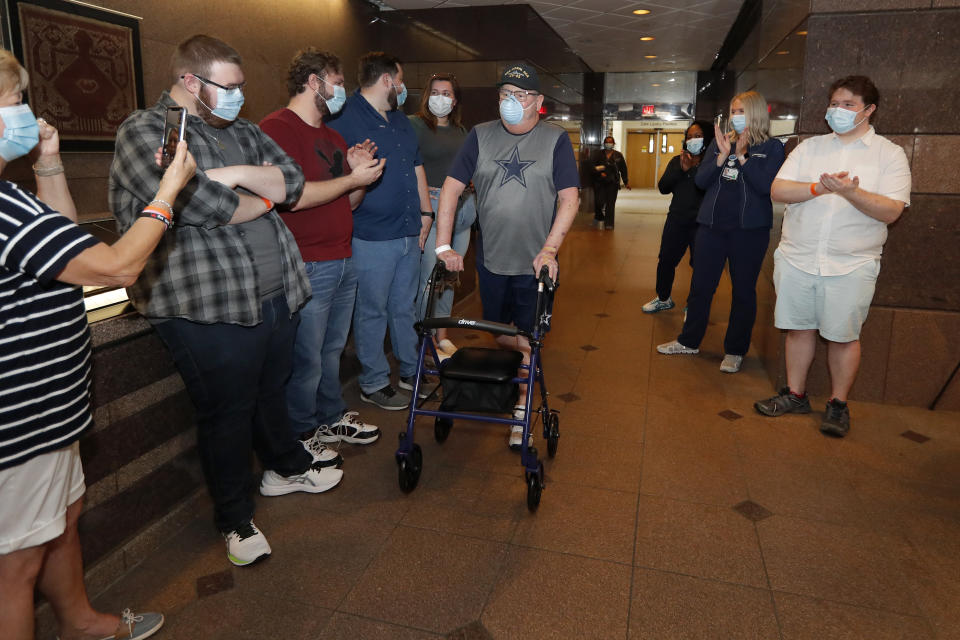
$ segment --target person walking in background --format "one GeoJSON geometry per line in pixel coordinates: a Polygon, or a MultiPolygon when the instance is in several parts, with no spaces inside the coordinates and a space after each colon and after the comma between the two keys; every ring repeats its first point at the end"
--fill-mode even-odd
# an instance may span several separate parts
{"type": "Polygon", "coordinates": [[[773,216],[770,190],[773,180],[784,161],[784,147],[778,140],[769,137],[769,118],[766,100],[758,92],[750,91],[736,95],[729,105],[732,131],[724,132],[715,127],[715,138],[704,155],[695,178],[697,186],[707,191],[699,210],[693,273],[688,301],[688,314],[677,340],[657,346],[661,354],[697,354],[707,328],[712,300],[724,268],[728,263],[732,287],[732,297],[728,325],[724,341],[724,356],[720,369],[728,374],[738,372],[749,348],[756,315],[756,284],[768,245],[773,216]]]}
{"type": "MultiPolygon", "coordinates": [[[[441,73],[432,75],[428,88],[424,91],[419,111],[410,121],[417,135],[425,170],[432,209],[437,212],[439,194],[447,173],[468,133],[461,122],[461,89],[454,74],[441,73]]],[[[458,201],[451,244],[458,254],[465,255],[469,244],[471,228],[477,217],[474,191],[468,187],[458,201]]],[[[432,250],[436,245],[436,225],[433,225],[425,243],[420,268],[420,278],[417,296],[417,318],[425,318],[427,298],[426,284],[437,260],[436,253],[432,250]]],[[[433,317],[449,317],[452,309],[454,293],[452,286],[446,285],[434,302],[433,317]]],[[[439,359],[444,359],[456,352],[456,347],[448,337],[447,328],[439,328],[436,333],[435,341],[439,359]]]]}
{"type": "Polygon", "coordinates": [[[693,122],[685,132],[684,148],[681,154],[671,159],[658,183],[658,189],[663,195],[672,194],[667,217],[663,228],[656,275],[656,297],[641,308],[646,313],[653,313],[673,308],[675,304],[671,296],[676,269],[688,249],[692,266],[698,224],[696,219],[705,192],[694,181],[703,155],[713,138],[713,130],[701,122],[693,122]]]}
{"type": "Polygon", "coordinates": [[[595,222],[599,228],[610,230],[614,229],[615,206],[618,194],[622,184],[625,188],[630,189],[626,162],[621,152],[615,150],[615,140],[611,135],[603,140],[603,149],[597,152],[592,160],[593,166],[593,176],[595,215],[595,222]]]}

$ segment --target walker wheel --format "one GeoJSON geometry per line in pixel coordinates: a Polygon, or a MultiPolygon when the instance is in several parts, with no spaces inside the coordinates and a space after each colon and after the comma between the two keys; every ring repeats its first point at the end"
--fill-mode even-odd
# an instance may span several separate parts
{"type": "Polygon", "coordinates": [[[453,425],[452,419],[441,417],[435,417],[434,433],[435,439],[439,444],[445,442],[453,425]]]}
{"type": "Polygon", "coordinates": [[[544,472],[542,462],[540,462],[537,473],[527,474],[527,505],[530,512],[536,512],[540,503],[542,493],[544,472]]]}
{"type": "Polygon", "coordinates": [[[408,493],[414,490],[418,483],[422,469],[422,451],[419,445],[414,443],[410,453],[405,456],[400,457],[398,461],[398,473],[399,487],[403,492],[408,493]]]}
{"type": "Polygon", "coordinates": [[[551,413],[549,419],[549,432],[547,436],[547,446],[548,456],[551,458],[555,457],[557,451],[559,436],[559,415],[556,413],[551,413]]]}

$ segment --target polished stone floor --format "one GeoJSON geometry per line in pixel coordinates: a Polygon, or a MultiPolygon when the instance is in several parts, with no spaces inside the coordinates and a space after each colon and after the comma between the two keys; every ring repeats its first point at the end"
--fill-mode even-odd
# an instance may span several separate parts
{"type": "MultiPolygon", "coordinates": [[[[561,438],[557,457],[546,462],[547,484],[538,513],[528,514],[520,458],[505,447],[505,427],[457,423],[445,445],[434,443],[432,422],[422,419],[416,433],[425,457],[421,485],[410,495],[399,492],[393,453],[407,414],[361,406],[355,386],[347,394],[364,419],[383,427],[382,441],[366,448],[343,445],[345,481],[328,495],[258,498],[257,522],[272,543],[273,557],[249,569],[231,568],[205,507],[181,533],[163,542],[156,553],[95,600],[102,609],[160,609],[168,617],[162,640],[191,639],[649,638],[892,639],[960,638],[960,414],[852,402],[853,432],[844,440],[825,439],[816,428],[825,398],[815,398],[815,414],[768,419],[754,413],[752,402],[773,393],[772,384],[753,350],[736,376],[718,371],[730,289],[724,279],[700,356],[660,356],[654,347],[677,336],[683,306],[650,317],[640,307],[651,298],[665,200],[654,194],[633,192],[621,197],[616,231],[597,231],[581,215],[562,251],[562,283],[543,360],[553,406],[561,411],[561,438]]],[[[678,273],[675,299],[685,300],[690,268],[684,263],[678,273]]],[[[484,337],[460,334],[458,344],[479,344],[484,337]]]]}

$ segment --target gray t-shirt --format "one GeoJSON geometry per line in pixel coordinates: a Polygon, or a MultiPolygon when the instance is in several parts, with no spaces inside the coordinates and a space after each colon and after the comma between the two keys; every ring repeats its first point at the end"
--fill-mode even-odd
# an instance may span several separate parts
{"type": "Polygon", "coordinates": [[[416,133],[427,181],[428,187],[442,187],[448,171],[454,160],[467,135],[466,130],[453,126],[439,126],[432,132],[425,122],[419,117],[414,116],[409,119],[410,123],[416,133]]]}
{"type": "Polygon", "coordinates": [[[555,216],[558,190],[579,186],[579,176],[569,136],[561,127],[541,122],[526,133],[517,135],[506,131],[500,120],[479,124],[470,133],[449,172],[450,176],[466,184],[472,179],[477,191],[477,207],[482,239],[483,266],[491,272],[502,275],[527,275],[533,272],[532,263],[549,234],[555,216]]]}
{"type": "MultiPolygon", "coordinates": [[[[253,259],[257,272],[257,280],[260,291],[261,299],[265,300],[283,291],[283,272],[280,253],[279,240],[267,217],[276,213],[261,216],[254,220],[240,225],[243,234],[253,253],[253,259]]],[[[207,126],[223,151],[225,166],[229,166],[247,163],[240,148],[239,144],[230,127],[219,129],[207,126]]],[[[251,195],[249,191],[239,188],[241,192],[251,195]]]]}

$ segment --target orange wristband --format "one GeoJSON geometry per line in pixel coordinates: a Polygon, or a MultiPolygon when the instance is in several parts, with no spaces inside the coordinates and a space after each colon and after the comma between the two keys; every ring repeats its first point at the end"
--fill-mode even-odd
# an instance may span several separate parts
{"type": "Polygon", "coordinates": [[[817,193],[816,188],[817,183],[810,183],[810,191],[813,196],[816,196],[821,195],[817,193]]]}
{"type": "Polygon", "coordinates": [[[274,208],[274,203],[268,199],[264,197],[261,196],[261,200],[263,201],[267,208],[267,212],[274,208]]]}

